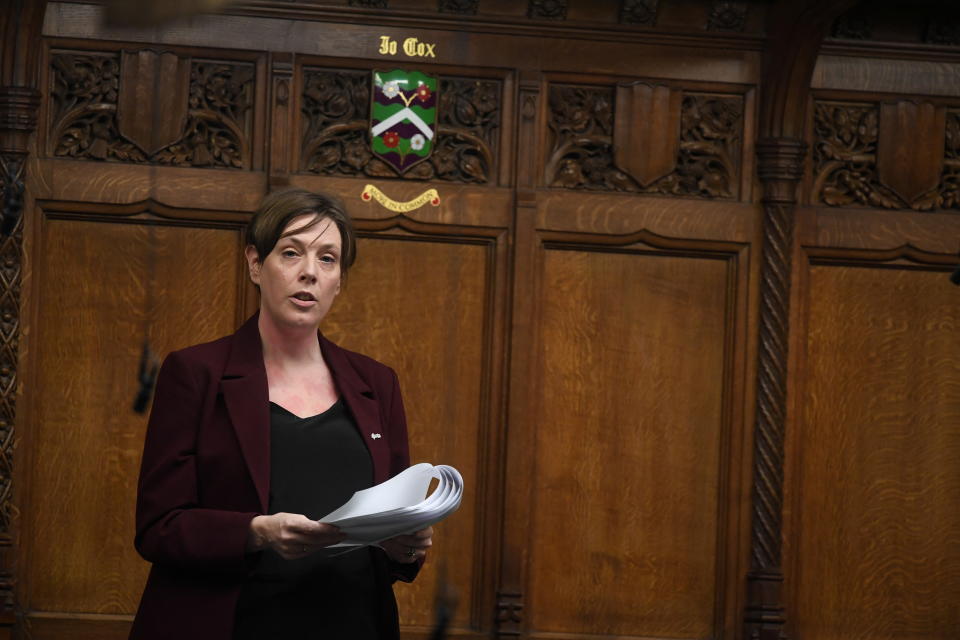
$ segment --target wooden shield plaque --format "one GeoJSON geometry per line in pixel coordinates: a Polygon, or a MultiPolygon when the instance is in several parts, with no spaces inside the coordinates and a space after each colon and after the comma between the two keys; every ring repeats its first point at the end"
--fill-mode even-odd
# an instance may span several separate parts
{"type": "Polygon", "coordinates": [[[680,143],[681,93],[666,86],[653,86],[642,83],[617,85],[614,130],[615,160],[617,167],[627,173],[644,187],[673,172],[676,166],[680,143]]]}
{"type": "Polygon", "coordinates": [[[921,103],[905,100],[894,103],[883,103],[880,108],[877,160],[878,177],[881,182],[892,190],[909,205],[939,185],[943,166],[943,152],[945,140],[946,108],[926,102],[921,103]]]}
{"type": "Polygon", "coordinates": [[[137,51],[122,51],[121,63],[120,93],[118,97],[117,116],[119,132],[127,139],[136,144],[149,156],[174,143],[183,135],[188,113],[188,98],[191,64],[190,59],[180,57],[171,52],[160,53],[145,49],[137,51]]]}

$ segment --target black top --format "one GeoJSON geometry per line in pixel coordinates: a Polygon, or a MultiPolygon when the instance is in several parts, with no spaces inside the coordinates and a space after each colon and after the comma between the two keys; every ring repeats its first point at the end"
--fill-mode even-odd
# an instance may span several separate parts
{"type": "MultiPolygon", "coordinates": [[[[241,593],[237,611],[234,640],[267,640],[275,638],[299,638],[373,640],[378,638],[378,591],[369,548],[342,553],[343,549],[322,550],[303,559],[285,560],[272,550],[264,550],[256,567],[241,593]]],[[[369,453],[353,420],[342,401],[338,400],[330,409],[314,417],[300,418],[271,402],[271,447],[270,514],[281,512],[303,514],[312,519],[319,519],[343,504],[358,490],[373,486],[373,466],[369,453]]]]}

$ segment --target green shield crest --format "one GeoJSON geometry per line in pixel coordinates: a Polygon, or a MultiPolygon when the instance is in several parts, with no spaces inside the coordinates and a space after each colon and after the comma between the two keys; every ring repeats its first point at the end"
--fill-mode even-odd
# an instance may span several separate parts
{"type": "Polygon", "coordinates": [[[401,174],[414,165],[428,158],[433,148],[436,132],[438,96],[438,79],[417,71],[394,70],[386,72],[374,70],[373,81],[371,116],[371,151],[401,174]]]}

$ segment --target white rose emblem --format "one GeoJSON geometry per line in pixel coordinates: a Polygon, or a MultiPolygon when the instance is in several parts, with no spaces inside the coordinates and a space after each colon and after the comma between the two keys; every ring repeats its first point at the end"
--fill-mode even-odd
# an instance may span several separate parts
{"type": "Polygon", "coordinates": [[[413,150],[422,150],[425,144],[425,139],[423,135],[419,134],[416,134],[410,138],[410,145],[413,150]]]}
{"type": "Polygon", "coordinates": [[[382,91],[387,98],[392,98],[398,95],[399,89],[397,83],[393,81],[384,84],[382,91]]]}

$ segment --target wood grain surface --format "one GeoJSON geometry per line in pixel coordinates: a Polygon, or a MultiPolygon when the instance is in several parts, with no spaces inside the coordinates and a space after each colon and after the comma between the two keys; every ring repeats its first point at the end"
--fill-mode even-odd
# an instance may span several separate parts
{"type": "Polygon", "coordinates": [[[136,224],[108,224],[78,220],[47,220],[36,257],[42,278],[35,344],[38,392],[30,396],[34,403],[31,441],[38,452],[30,478],[33,500],[23,522],[28,590],[23,604],[31,609],[77,613],[133,614],[149,567],[133,550],[135,489],[146,419],[131,410],[137,386],[136,378],[147,320],[151,323],[150,344],[157,354],[225,335],[234,329],[239,258],[236,231],[174,228],[136,224]],[[157,261],[151,283],[149,262],[152,249],[157,261]],[[153,286],[153,309],[147,309],[147,288],[153,286]]]}
{"type": "Polygon", "coordinates": [[[805,415],[800,434],[799,490],[801,514],[798,532],[797,635],[804,640],[852,640],[953,639],[960,633],[960,481],[960,310],[956,290],[942,271],[815,265],[810,272],[807,390],[804,397],[805,415]]]}
{"type": "Polygon", "coordinates": [[[480,459],[485,433],[482,409],[489,391],[484,385],[488,375],[485,342],[490,320],[489,280],[492,270],[490,246],[474,243],[425,241],[411,236],[361,238],[358,248],[358,261],[345,288],[322,327],[325,335],[347,348],[369,355],[393,367],[399,376],[407,415],[412,463],[452,464],[464,477],[465,491],[460,510],[435,528],[435,548],[420,578],[412,584],[397,583],[396,588],[403,626],[430,626],[434,619],[434,599],[444,576],[461,599],[453,623],[464,629],[479,613],[471,610],[477,574],[490,560],[463,550],[479,548],[478,532],[481,478],[480,459]]]}
{"type": "Polygon", "coordinates": [[[651,637],[702,638],[715,634],[715,607],[717,584],[720,464],[727,299],[727,267],[724,261],[660,255],[571,250],[546,250],[544,256],[541,370],[530,390],[540,396],[541,410],[536,423],[522,426],[536,431],[536,446],[530,457],[535,469],[535,499],[530,536],[530,629],[572,637],[584,634],[651,637]]]}

